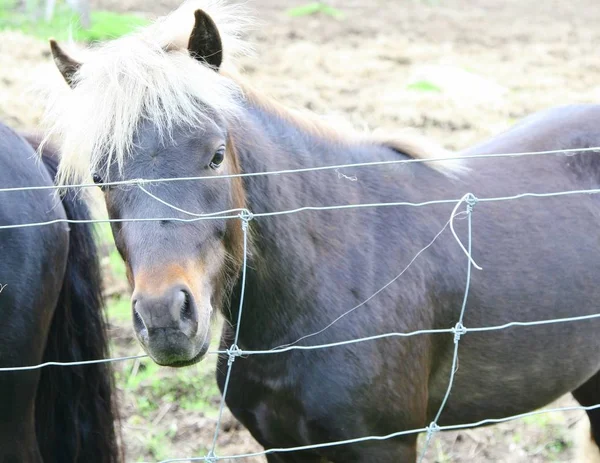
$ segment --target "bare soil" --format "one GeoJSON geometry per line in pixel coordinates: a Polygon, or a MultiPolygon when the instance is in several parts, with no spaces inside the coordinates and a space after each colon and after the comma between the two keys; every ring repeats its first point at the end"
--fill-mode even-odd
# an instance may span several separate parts
{"type": "MultiPolygon", "coordinates": [[[[345,16],[340,20],[323,15],[295,18],[286,14],[286,9],[304,3],[300,0],[256,0],[251,4],[264,25],[250,35],[256,49],[256,57],[242,61],[244,71],[255,85],[289,105],[343,117],[358,127],[396,129],[410,126],[451,149],[460,149],[507,128],[515,119],[551,106],[580,102],[596,102],[600,96],[600,56],[597,46],[600,41],[600,3],[594,0],[518,0],[442,0],[436,1],[330,0],[345,16]]],[[[571,428],[584,414],[577,412],[546,415],[481,429],[436,435],[425,462],[522,462],[573,461],[571,428]]],[[[161,403],[145,416],[139,412],[139,401],[123,387],[122,414],[128,461],[153,461],[164,457],[149,446],[148,435],[163,429],[160,442],[169,457],[202,456],[201,449],[209,446],[215,421],[214,412],[184,410],[175,403],[161,403]]],[[[0,33],[0,119],[17,128],[37,126],[41,109],[32,96],[24,93],[29,81],[48,77],[42,65],[49,62],[46,44],[20,33],[0,33]]],[[[258,444],[227,414],[219,442],[220,455],[260,451],[258,444]]],[[[149,16],[164,13],[177,5],[177,1],[95,0],[94,8],[139,12],[149,16]]],[[[139,352],[127,323],[116,323],[113,331],[116,354],[139,352]]],[[[159,379],[174,374],[167,368],[157,373],[159,379]]],[[[560,400],[560,405],[573,403],[568,397],[560,400]]],[[[119,371],[131,373],[130,364],[119,371]]],[[[258,463],[262,457],[245,460],[258,463]]]]}

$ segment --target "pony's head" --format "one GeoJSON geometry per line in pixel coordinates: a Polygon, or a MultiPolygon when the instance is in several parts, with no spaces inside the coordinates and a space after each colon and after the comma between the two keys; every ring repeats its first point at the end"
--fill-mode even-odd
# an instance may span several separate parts
{"type": "MultiPolygon", "coordinates": [[[[188,2],[169,16],[142,30],[89,51],[89,57],[77,60],[51,40],[51,49],[56,64],[70,88],[50,105],[49,112],[53,125],[49,134],[62,140],[62,156],[59,173],[61,182],[92,178],[98,184],[136,179],[158,179],[184,177],[204,177],[238,173],[239,169],[229,130],[239,119],[242,95],[235,82],[221,73],[225,53],[243,50],[238,36],[240,23],[244,18],[238,8],[213,2],[214,15],[188,2]]],[[[238,273],[243,251],[243,238],[239,220],[224,219],[194,220],[194,215],[243,208],[245,203],[241,181],[238,177],[214,180],[156,182],[142,185],[102,185],[109,217],[120,221],[111,223],[116,245],[127,266],[128,277],[133,288],[132,313],[135,332],[144,349],[159,365],[184,366],[199,361],[209,348],[211,315],[220,305],[238,273]]]]}

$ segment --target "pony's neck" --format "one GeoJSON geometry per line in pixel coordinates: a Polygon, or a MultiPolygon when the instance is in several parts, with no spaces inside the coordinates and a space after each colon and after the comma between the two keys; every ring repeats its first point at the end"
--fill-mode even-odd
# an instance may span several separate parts
{"type": "Polygon", "coordinates": [[[276,170],[282,168],[289,169],[322,166],[334,162],[342,163],[350,159],[353,146],[358,143],[352,141],[350,136],[346,137],[311,114],[298,114],[274,102],[254,97],[246,101],[244,127],[242,132],[236,143],[248,156],[243,156],[243,171],[276,170]]]}
{"type": "MultiPolygon", "coordinates": [[[[330,313],[323,313],[319,299],[319,277],[315,269],[325,248],[333,256],[338,255],[340,268],[350,265],[347,243],[358,226],[358,216],[348,213],[335,215],[312,212],[257,218],[251,222],[251,250],[240,336],[240,348],[269,348],[300,338],[311,326],[323,324],[330,313]],[[348,227],[340,226],[344,220],[348,220],[348,227]]],[[[241,170],[245,172],[259,172],[339,164],[369,159],[395,159],[400,155],[383,146],[368,145],[342,140],[326,129],[267,106],[248,101],[245,111],[245,120],[231,134],[241,170]]],[[[364,191],[365,185],[350,181],[339,174],[353,174],[343,169],[289,174],[244,177],[244,186],[247,207],[255,213],[289,210],[301,207],[363,202],[370,199],[370,193],[364,191]]],[[[229,311],[225,311],[228,319],[235,323],[239,301],[239,286],[234,292],[229,311]]]]}
{"type": "MultiPolygon", "coordinates": [[[[417,210],[399,209],[383,213],[380,207],[321,212],[311,211],[257,217],[251,223],[251,249],[239,343],[242,349],[266,349],[292,342],[323,327],[375,290],[380,278],[390,277],[372,270],[379,267],[386,269],[398,263],[380,243],[386,240],[396,246],[396,250],[415,246],[414,229],[425,226],[416,222],[420,214],[417,210]],[[356,269],[371,269],[361,273],[356,269]]],[[[241,122],[229,130],[240,170],[247,173],[296,169],[363,162],[438,157],[444,151],[423,140],[403,135],[395,140],[379,140],[329,128],[313,116],[297,115],[248,91],[241,122]]],[[[436,197],[453,197],[451,178],[423,163],[413,163],[410,168],[384,166],[361,169],[340,168],[278,175],[247,176],[242,179],[246,206],[254,213],[288,211],[311,206],[325,206],[403,201],[421,202],[436,197]]],[[[305,339],[302,343],[337,341],[358,329],[355,316],[338,322],[325,336],[305,339]]],[[[240,288],[238,284],[225,315],[232,324],[237,320],[240,288]]]]}

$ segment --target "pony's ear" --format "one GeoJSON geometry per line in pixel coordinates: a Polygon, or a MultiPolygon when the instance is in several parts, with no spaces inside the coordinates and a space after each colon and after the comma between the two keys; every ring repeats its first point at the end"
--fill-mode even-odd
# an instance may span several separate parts
{"type": "Polygon", "coordinates": [[[80,63],[69,56],[63,50],[54,39],[49,39],[50,46],[53,57],[55,63],[68,85],[72,88],[74,87],[73,78],[75,73],[77,72],[81,65],[80,63]]]}
{"type": "Polygon", "coordinates": [[[196,59],[202,61],[218,70],[222,62],[223,55],[221,38],[216,25],[209,15],[199,8],[195,13],[195,23],[188,42],[188,50],[191,56],[196,59]]]}

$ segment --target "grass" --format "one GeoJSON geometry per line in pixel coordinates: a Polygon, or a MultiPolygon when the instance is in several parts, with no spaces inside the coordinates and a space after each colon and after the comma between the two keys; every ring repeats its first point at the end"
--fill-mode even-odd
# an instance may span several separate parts
{"type": "Polygon", "coordinates": [[[151,456],[159,460],[167,459],[169,457],[168,442],[170,438],[174,435],[173,431],[169,430],[167,431],[163,431],[153,432],[149,440],[148,445],[148,450],[151,456]]]}
{"type": "Polygon", "coordinates": [[[114,244],[114,239],[112,234],[112,230],[109,223],[95,223],[95,233],[100,247],[107,247],[111,249],[108,257],[109,263],[109,270],[113,279],[126,280],[126,274],[125,265],[114,244]]]}
{"type": "MultiPolygon", "coordinates": [[[[103,271],[111,276],[111,280],[122,281],[126,281],[126,271],[124,263],[115,247],[111,228],[109,223],[95,223],[95,233],[98,247],[104,250],[109,249],[108,256],[103,258],[103,271]]],[[[131,322],[131,316],[130,301],[128,295],[122,295],[110,298],[107,302],[107,315],[113,324],[125,324],[131,322]]]]}
{"type": "MultiPolygon", "coordinates": [[[[191,412],[196,412],[207,418],[213,419],[217,418],[220,395],[214,375],[216,356],[210,356],[198,365],[178,369],[162,368],[148,358],[140,359],[139,364],[124,364],[119,367],[116,381],[123,393],[126,401],[133,404],[133,413],[125,418],[125,426],[130,429],[130,439],[135,436],[139,445],[134,457],[136,461],[161,460],[177,454],[179,434],[180,417],[191,412]]],[[[203,442],[199,441],[195,452],[201,455],[204,450],[203,442]]]]}
{"type": "Polygon", "coordinates": [[[527,416],[523,418],[523,422],[527,424],[533,424],[541,428],[546,428],[553,425],[561,425],[564,421],[564,416],[557,414],[547,414],[542,413],[538,414],[527,416]]]}
{"type": "Polygon", "coordinates": [[[89,29],[83,29],[80,25],[78,14],[59,1],[55,9],[54,16],[50,22],[45,22],[42,9],[38,7],[40,17],[36,18],[33,14],[22,11],[15,0],[0,0],[0,30],[17,30],[29,35],[45,40],[52,37],[58,40],[67,40],[71,38],[76,41],[87,42],[102,41],[117,38],[132,31],[141,26],[147,24],[147,20],[136,15],[122,14],[105,11],[92,11],[90,17],[91,25],[89,29]]]}
{"type": "Polygon", "coordinates": [[[326,4],[326,3],[321,1],[317,1],[291,8],[287,10],[287,15],[294,17],[301,17],[318,14],[322,14],[339,19],[343,18],[344,15],[342,11],[326,4]]]}
{"type": "Polygon", "coordinates": [[[111,322],[117,324],[123,324],[127,323],[131,321],[131,302],[128,297],[123,297],[119,298],[111,298],[108,303],[107,308],[107,315],[111,322]]]}
{"type": "Polygon", "coordinates": [[[164,404],[175,404],[183,410],[203,412],[204,416],[212,416],[216,413],[217,409],[214,399],[220,395],[214,376],[214,365],[216,358],[211,356],[199,364],[182,369],[164,369],[148,358],[140,359],[139,365],[135,371],[130,371],[126,378],[127,373],[123,370],[120,384],[124,384],[123,388],[135,398],[138,412],[147,419],[164,404]]]}
{"type": "Polygon", "coordinates": [[[410,90],[422,92],[440,92],[442,91],[440,87],[430,82],[425,80],[417,81],[406,86],[410,90]]]}

